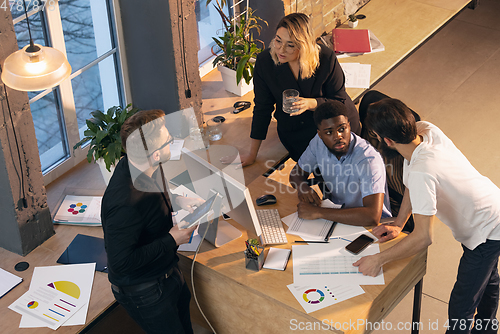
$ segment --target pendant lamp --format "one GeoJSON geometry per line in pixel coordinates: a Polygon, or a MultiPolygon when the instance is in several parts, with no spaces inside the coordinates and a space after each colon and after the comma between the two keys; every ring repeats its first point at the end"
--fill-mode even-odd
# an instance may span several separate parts
{"type": "Polygon", "coordinates": [[[49,47],[44,47],[38,44],[34,44],[31,34],[25,1],[24,2],[24,9],[28,26],[28,30],[30,39],[30,44],[8,56],[5,60],[2,69],[1,79],[5,85],[13,89],[24,91],[38,91],[47,89],[58,85],[71,74],[71,67],[63,53],[56,49],[49,47]]]}

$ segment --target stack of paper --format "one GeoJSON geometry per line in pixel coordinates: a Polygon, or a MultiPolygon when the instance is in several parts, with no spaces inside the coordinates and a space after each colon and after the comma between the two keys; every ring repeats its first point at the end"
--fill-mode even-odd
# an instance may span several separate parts
{"type": "Polygon", "coordinates": [[[65,224],[95,226],[101,226],[101,221],[100,217],[102,196],[82,196],[66,195],[58,209],[54,217],[54,223],[65,224]]]}
{"type": "MultiPolygon", "coordinates": [[[[363,276],[353,264],[360,258],[367,255],[375,254],[380,252],[378,244],[372,244],[357,255],[353,255],[345,250],[345,246],[362,234],[371,235],[364,227],[352,226],[338,223],[335,227],[329,243],[312,243],[308,245],[292,246],[293,256],[293,271],[294,283],[287,286],[307,313],[310,313],[365,293],[360,285],[385,285],[382,269],[377,277],[363,276]]],[[[302,220],[300,227],[291,233],[301,236],[306,240],[314,240],[321,239],[323,229],[317,227],[321,224],[317,221],[302,220]],[[309,231],[309,222],[312,227],[309,231]]],[[[284,223],[298,226],[296,213],[282,219],[284,223]]]]}
{"type": "Polygon", "coordinates": [[[12,310],[23,315],[19,328],[46,327],[57,329],[62,325],[67,326],[80,325],[85,324],[92,286],[94,277],[95,263],[84,264],[44,267],[36,267],[34,270],[29,290],[8,307],[12,310]]]}

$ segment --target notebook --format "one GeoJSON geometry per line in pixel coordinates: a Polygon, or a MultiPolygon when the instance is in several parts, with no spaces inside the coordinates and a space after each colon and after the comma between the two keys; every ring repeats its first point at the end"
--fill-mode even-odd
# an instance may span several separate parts
{"type": "Polygon", "coordinates": [[[287,264],[291,253],[291,249],[284,249],[271,247],[267,255],[263,268],[268,269],[281,270],[285,270],[287,264]]]}
{"type": "Polygon", "coordinates": [[[107,272],[107,257],[104,244],[104,239],[96,237],[80,234],[78,234],[73,240],[57,261],[56,263],[67,264],[96,263],[95,271],[107,272]]]}
{"type": "Polygon", "coordinates": [[[370,43],[370,37],[368,29],[333,29],[332,34],[333,49],[334,49],[336,53],[364,53],[372,51],[370,43]]]}
{"type": "Polygon", "coordinates": [[[0,298],[2,297],[19,284],[23,281],[23,279],[1,268],[0,269],[0,298]]]}

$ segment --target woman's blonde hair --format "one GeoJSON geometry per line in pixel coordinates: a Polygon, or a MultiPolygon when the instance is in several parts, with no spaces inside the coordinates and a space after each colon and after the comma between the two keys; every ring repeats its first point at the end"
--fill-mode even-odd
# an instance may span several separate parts
{"type": "MultiPolygon", "coordinates": [[[[276,30],[282,27],[287,29],[291,39],[299,50],[299,54],[298,58],[299,62],[300,74],[301,79],[307,79],[312,76],[319,65],[319,53],[320,47],[316,44],[312,29],[310,25],[310,19],[306,14],[300,13],[292,13],[282,18],[278,24],[276,30]]],[[[272,40],[270,51],[273,60],[276,65],[280,64],[275,48],[274,39],[272,40]]]]}

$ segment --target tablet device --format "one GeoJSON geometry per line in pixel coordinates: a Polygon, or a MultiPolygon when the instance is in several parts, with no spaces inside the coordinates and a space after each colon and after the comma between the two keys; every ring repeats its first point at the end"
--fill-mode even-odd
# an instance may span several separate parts
{"type": "Polygon", "coordinates": [[[182,229],[189,228],[193,226],[194,226],[200,222],[200,220],[208,214],[212,208],[216,198],[217,198],[218,194],[217,192],[215,195],[208,199],[201,205],[195,209],[193,213],[191,213],[184,217],[181,221],[183,221],[187,224],[179,227],[182,229]]]}

